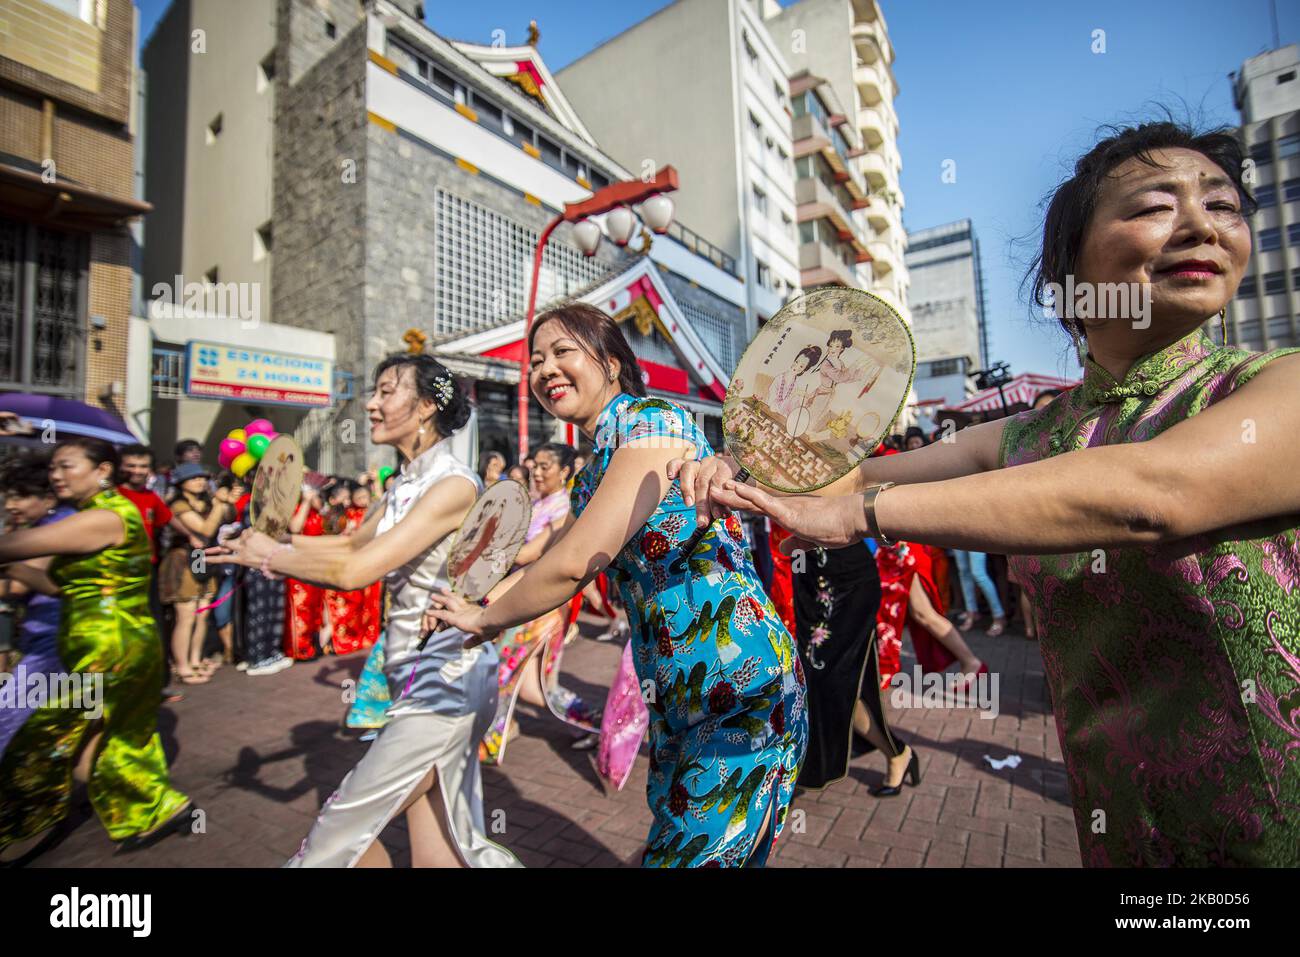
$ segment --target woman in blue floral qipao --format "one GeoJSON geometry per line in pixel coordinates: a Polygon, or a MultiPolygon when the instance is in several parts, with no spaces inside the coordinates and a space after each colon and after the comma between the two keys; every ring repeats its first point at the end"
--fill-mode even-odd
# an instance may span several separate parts
{"type": "Polygon", "coordinates": [[[594,443],[592,458],[574,485],[570,518],[541,560],[501,584],[488,607],[472,606],[446,592],[435,595],[427,626],[454,624],[481,642],[557,607],[608,568],[630,613],[634,664],[650,714],[651,745],[647,797],[654,819],[642,859],[645,867],[763,866],[784,824],[807,743],[805,684],[795,645],[762,588],[747,551],[739,519],[731,512],[715,521],[689,556],[683,550],[695,529],[693,508],[684,504],[677,483],[666,478],[666,464],[675,457],[712,455],[709,443],[684,409],[664,400],[647,398],[636,359],[614,321],[593,306],[572,304],[547,312],[534,324],[529,338],[532,391],[549,414],[579,427],[594,443]]]}

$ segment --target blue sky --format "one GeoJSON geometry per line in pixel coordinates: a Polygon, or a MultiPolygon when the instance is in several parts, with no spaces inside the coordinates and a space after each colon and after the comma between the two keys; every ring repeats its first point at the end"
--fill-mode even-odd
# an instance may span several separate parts
{"type": "MultiPolygon", "coordinates": [[[[1030,311],[1020,295],[1019,281],[1033,248],[1019,240],[1035,238],[1043,196],[1066,175],[1074,159],[1091,145],[1098,125],[1147,118],[1161,104],[1199,125],[1237,124],[1227,73],[1239,69],[1242,60],[1273,46],[1268,0],[1090,0],[1085,4],[1053,0],[879,0],[895,47],[906,228],[915,229],[970,217],[982,242],[992,359],[1010,361],[1013,370],[1073,374],[1077,368],[1055,324],[1030,311]],[[956,161],[956,183],[941,180],[945,160],[956,161]],[[1092,53],[1095,30],[1104,30],[1105,53],[1092,53]]],[[[662,7],[665,0],[626,0],[602,4],[581,0],[476,0],[433,0],[425,4],[430,27],[454,39],[490,42],[494,30],[503,29],[508,42],[523,42],[529,20],[536,16],[542,34],[539,49],[554,71],[662,7]]],[[[1300,5],[1283,1],[1277,4],[1281,44],[1300,41],[1300,5]]],[[[146,37],[170,0],[137,0],[146,37]]]]}

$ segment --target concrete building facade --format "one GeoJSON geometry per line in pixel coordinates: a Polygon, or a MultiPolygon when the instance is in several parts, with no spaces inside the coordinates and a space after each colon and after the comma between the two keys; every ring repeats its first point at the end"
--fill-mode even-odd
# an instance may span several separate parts
{"type": "MultiPolygon", "coordinates": [[[[491,46],[452,42],[424,26],[419,3],[390,0],[276,0],[268,34],[260,21],[231,36],[233,73],[271,84],[251,106],[261,126],[243,135],[227,124],[227,103],[209,89],[222,83],[220,71],[190,71],[188,101],[207,104],[191,111],[190,128],[210,135],[213,118],[222,117],[216,145],[226,144],[248,196],[241,215],[212,215],[204,242],[191,256],[189,239],[204,227],[189,221],[213,197],[191,198],[204,181],[170,172],[173,191],[185,191],[183,221],[172,230],[184,236],[183,268],[216,272],[216,286],[239,274],[268,285],[260,327],[245,332],[312,330],[301,345],[328,354],[335,376],[329,406],[295,410],[290,427],[318,468],[346,473],[385,463],[392,453],[370,448],[364,405],[368,374],[385,355],[425,343],[475,394],[481,446],[513,453],[520,343],[508,333],[523,314],[537,236],[558,210],[609,183],[636,176],[602,151],[547,69],[534,44],[491,46]],[[271,238],[264,261],[249,256],[259,233],[271,238]],[[498,341],[474,337],[496,329],[498,341]]],[[[603,281],[641,259],[655,264],[655,277],[635,300],[613,296],[612,312],[633,313],[671,301],[631,335],[651,384],[707,410],[721,407],[711,384],[731,371],[720,363],[738,352],[746,290],[729,256],[679,225],[666,237],[640,236],[627,252],[605,242],[593,259],[582,256],[564,225],[550,239],[539,276],[539,306],[568,297],[607,293],[603,281]]],[[[530,411],[530,435],[543,442],[556,432],[535,404],[530,411]]],[[[187,140],[197,151],[214,149],[207,135],[187,140]]],[[[201,12],[205,0],[189,0],[201,12]]]]}
{"type": "Polygon", "coordinates": [[[979,244],[970,219],[948,224],[909,233],[906,260],[911,286],[911,313],[918,363],[914,386],[918,408],[952,407],[974,393],[972,373],[989,361],[984,289],[979,244]]]}
{"type": "Polygon", "coordinates": [[[150,209],[136,197],[134,163],[137,15],[131,0],[48,2],[44,0],[5,0],[0,18],[0,390],[45,393],[79,399],[123,416],[127,374],[127,343],[131,311],[134,245],[129,225],[150,209]]]}
{"type": "Polygon", "coordinates": [[[800,288],[792,123],[787,52],[769,33],[753,0],[678,0],[561,69],[556,76],[583,120],[610,155],[635,172],[670,159],[680,170],[682,185],[676,199],[681,217],[741,263],[749,308],[746,340],[800,288]]]}
{"type": "Polygon", "coordinates": [[[268,418],[279,430],[307,438],[302,428],[323,413],[313,411],[349,392],[347,376],[334,376],[334,335],[274,323],[272,289],[274,120],[279,62],[278,6],[269,0],[174,0],[148,39],[140,57],[146,85],[143,163],[144,192],[159,214],[146,224],[141,262],[141,294],[130,340],[128,416],[159,450],[182,438],[196,438],[215,458],[215,448],[225,433],[256,418],[268,418]],[[270,388],[240,388],[222,379],[215,368],[197,384],[191,367],[194,350],[219,350],[232,372],[270,388]],[[273,370],[304,362],[321,371],[309,395],[278,387],[294,376],[273,370]]]}
{"type": "MultiPolygon", "coordinates": [[[[1234,101],[1243,121],[1240,134],[1251,164],[1251,188],[1259,207],[1251,221],[1253,260],[1227,310],[1228,342],[1254,351],[1300,345],[1300,47],[1294,44],[1247,59],[1234,78],[1234,101]]],[[[1207,330],[1217,341],[1221,335],[1217,316],[1207,324],[1207,330]]]]}

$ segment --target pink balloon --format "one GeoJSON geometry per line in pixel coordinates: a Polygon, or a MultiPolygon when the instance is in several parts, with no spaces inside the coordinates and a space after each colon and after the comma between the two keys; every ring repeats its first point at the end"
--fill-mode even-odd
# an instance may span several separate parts
{"type": "MultiPolygon", "coordinates": [[[[219,461],[222,459],[232,459],[245,451],[246,443],[236,440],[227,438],[222,440],[219,447],[219,461]]],[[[222,462],[223,467],[227,467],[226,463],[222,462]]]]}
{"type": "Polygon", "coordinates": [[[269,436],[275,435],[275,428],[269,420],[263,419],[256,419],[245,427],[245,432],[250,435],[256,433],[265,434],[269,436]]]}
{"type": "Polygon", "coordinates": [[[233,460],[233,456],[223,449],[219,454],[218,461],[221,468],[228,469],[233,460]]]}

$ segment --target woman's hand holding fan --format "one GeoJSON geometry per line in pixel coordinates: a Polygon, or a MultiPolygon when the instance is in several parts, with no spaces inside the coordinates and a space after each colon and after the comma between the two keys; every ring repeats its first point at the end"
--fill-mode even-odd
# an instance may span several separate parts
{"type": "MultiPolygon", "coordinates": [[[[742,486],[751,475],[763,486],[792,495],[815,491],[846,475],[874,450],[905,406],[915,368],[915,349],[909,327],[886,301],[860,290],[839,287],[815,291],[789,302],[758,333],[739,361],[724,403],[723,429],[726,452],[700,461],[671,460],[667,475],[679,481],[684,503],[696,507],[698,532],[685,549],[689,555],[709,524],[731,509],[760,510],[779,520],[766,506],[785,500],[765,492],[747,498],[742,486]],[[872,376],[856,397],[831,392],[816,418],[845,423],[845,428],[812,431],[811,412],[802,408],[789,412],[771,407],[767,390],[783,371],[814,370],[825,355],[844,355],[854,376],[864,376],[876,366],[893,374],[872,376]]],[[[810,385],[797,385],[805,403],[810,385]]],[[[820,509],[820,500],[796,508],[820,509]]],[[[817,520],[836,521],[827,514],[817,520]]]]}

